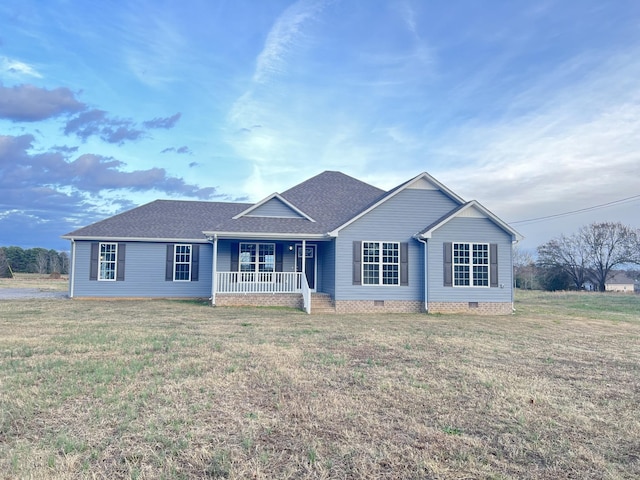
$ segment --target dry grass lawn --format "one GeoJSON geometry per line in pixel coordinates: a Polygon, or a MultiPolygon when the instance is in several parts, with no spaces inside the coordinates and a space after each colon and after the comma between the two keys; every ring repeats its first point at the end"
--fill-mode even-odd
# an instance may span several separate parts
{"type": "Polygon", "coordinates": [[[33,288],[47,292],[53,291],[60,292],[67,292],[69,287],[68,280],[68,276],[64,275],[54,279],[50,275],[42,274],[16,273],[14,278],[0,278],[0,288],[33,288]]]}
{"type": "Polygon", "coordinates": [[[294,310],[213,308],[191,301],[102,301],[60,300],[0,302],[0,477],[69,479],[84,478],[371,479],[559,479],[640,479],[640,297],[631,295],[524,293],[518,293],[517,314],[505,317],[398,315],[309,316],[294,310]]]}

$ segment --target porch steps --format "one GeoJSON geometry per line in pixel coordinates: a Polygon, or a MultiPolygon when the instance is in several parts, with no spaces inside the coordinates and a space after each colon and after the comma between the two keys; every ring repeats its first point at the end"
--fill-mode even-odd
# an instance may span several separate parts
{"type": "Polygon", "coordinates": [[[334,303],[330,295],[325,293],[311,293],[311,314],[335,314],[336,312],[334,303]]]}

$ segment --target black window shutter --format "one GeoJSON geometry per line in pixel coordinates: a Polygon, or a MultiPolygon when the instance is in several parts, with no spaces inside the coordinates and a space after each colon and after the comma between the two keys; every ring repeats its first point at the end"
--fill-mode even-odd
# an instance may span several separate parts
{"type": "Polygon", "coordinates": [[[361,247],[362,241],[353,241],[353,285],[362,285],[361,274],[361,251],[362,245],[361,247]]]}
{"type": "Polygon", "coordinates": [[[230,270],[232,272],[238,272],[239,270],[239,243],[235,242],[234,242],[230,244],[230,257],[231,261],[230,270]]]}
{"type": "Polygon", "coordinates": [[[400,286],[408,286],[409,282],[408,277],[408,243],[400,243],[400,286]]]}
{"type": "Polygon", "coordinates": [[[98,273],[99,251],[99,243],[95,242],[91,243],[90,264],[90,280],[97,280],[98,273]]]}
{"type": "Polygon", "coordinates": [[[166,244],[166,262],[165,277],[165,281],[173,281],[173,273],[174,265],[173,267],[174,257],[174,244],[166,244]]]}
{"type": "Polygon", "coordinates": [[[283,270],[283,245],[281,244],[276,244],[275,247],[275,271],[278,272],[282,272],[283,270]]]}
{"type": "Polygon", "coordinates": [[[116,268],[117,272],[116,281],[125,281],[125,267],[126,247],[126,243],[118,243],[117,248],[117,266],[116,268]]]}
{"type": "Polygon", "coordinates": [[[200,245],[196,244],[191,246],[191,281],[198,281],[199,277],[199,249],[200,245]]]}
{"type": "Polygon", "coordinates": [[[490,246],[490,250],[489,254],[490,258],[490,287],[498,287],[498,245],[493,243],[490,246]]]}
{"type": "Polygon", "coordinates": [[[445,242],[443,245],[444,250],[443,255],[443,262],[444,284],[445,287],[450,287],[453,285],[452,280],[452,242],[445,242]]]}

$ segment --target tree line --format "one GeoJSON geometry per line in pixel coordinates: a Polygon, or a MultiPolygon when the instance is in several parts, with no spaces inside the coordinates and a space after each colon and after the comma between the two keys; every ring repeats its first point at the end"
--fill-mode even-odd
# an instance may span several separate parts
{"type": "Polygon", "coordinates": [[[68,274],[69,270],[69,256],[67,252],[60,252],[52,249],[38,248],[23,249],[16,246],[9,246],[7,247],[0,247],[0,277],[10,277],[14,273],[64,274],[68,274]]]}
{"type": "Polygon", "coordinates": [[[625,225],[619,222],[601,222],[582,227],[576,233],[555,238],[537,248],[537,261],[531,255],[516,249],[514,261],[516,285],[521,288],[538,288],[550,290],[582,289],[588,281],[600,291],[604,291],[606,282],[614,270],[627,271],[632,278],[638,273],[630,269],[632,265],[640,265],[640,230],[625,225]]]}

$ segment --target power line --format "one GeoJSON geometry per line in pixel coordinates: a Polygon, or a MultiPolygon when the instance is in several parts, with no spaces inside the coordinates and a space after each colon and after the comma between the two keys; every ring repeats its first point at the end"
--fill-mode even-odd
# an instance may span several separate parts
{"type": "Polygon", "coordinates": [[[640,195],[636,195],[629,197],[605,203],[572,211],[556,214],[539,217],[523,220],[508,222],[511,224],[516,224],[529,223],[551,219],[566,216],[582,213],[602,208],[604,208],[625,203],[629,203],[636,200],[636,199],[640,199],[640,195]]]}

